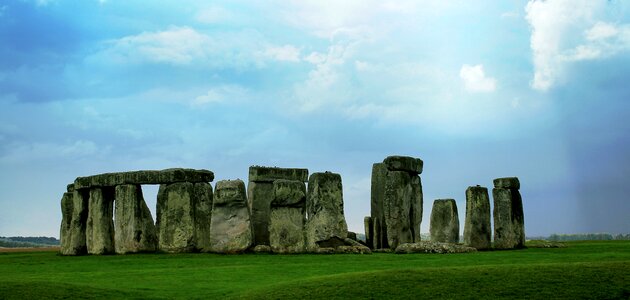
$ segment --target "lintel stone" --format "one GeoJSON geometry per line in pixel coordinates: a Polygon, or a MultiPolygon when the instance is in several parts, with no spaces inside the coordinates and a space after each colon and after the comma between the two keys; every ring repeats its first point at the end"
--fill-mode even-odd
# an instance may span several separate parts
{"type": "Polygon", "coordinates": [[[201,169],[197,170],[193,169],[173,168],[174,169],[156,170],[148,170],[113,173],[107,173],[91,176],[75,178],[74,189],[82,189],[94,187],[111,187],[124,184],[131,184],[135,185],[144,184],[167,184],[181,182],[189,182],[193,183],[202,182],[212,182],[214,178],[213,172],[201,169]]]}
{"type": "Polygon", "coordinates": [[[308,181],[308,169],[294,168],[281,168],[273,167],[251,166],[249,169],[249,176],[248,178],[250,182],[272,182],[280,179],[298,181],[304,182],[308,181]]]}
{"type": "Polygon", "coordinates": [[[516,177],[506,177],[504,178],[498,178],[493,180],[494,186],[496,188],[520,189],[520,182],[518,178],[516,177]]]}
{"type": "Polygon", "coordinates": [[[405,171],[416,174],[421,174],[423,169],[423,163],[422,159],[405,156],[389,156],[384,159],[383,163],[385,163],[389,171],[405,171]]]}

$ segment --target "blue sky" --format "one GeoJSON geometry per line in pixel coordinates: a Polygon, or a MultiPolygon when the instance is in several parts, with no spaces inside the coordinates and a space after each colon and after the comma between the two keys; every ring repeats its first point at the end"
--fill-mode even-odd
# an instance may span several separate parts
{"type": "MultiPolygon", "coordinates": [[[[249,165],[309,168],[310,172],[332,171],[342,174],[346,217],[350,230],[363,232],[363,216],[369,215],[371,165],[389,155],[408,155],[423,158],[424,216],[422,231],[427,232],[433,199],[456,198],[462,225],[465,217],[465,187],[478,184],[492,188],[493,177],[518,176],[521,180],[527,235],[591,232],[627,233],[630,228],[630,121],[630,2],[619,0],[475,1],[215,1],[208,3],[192,1],[130,1],[0,0],[0,235],[57,235],[61,218],[59,202],[66,185],[76,177],[106,172],[177,167],[203,168],[215,171],[216,180],[240,178],[246,180],[249,165]]],[[[145,198],[154,212],[156,187],[145,187],[145,198]]]]}

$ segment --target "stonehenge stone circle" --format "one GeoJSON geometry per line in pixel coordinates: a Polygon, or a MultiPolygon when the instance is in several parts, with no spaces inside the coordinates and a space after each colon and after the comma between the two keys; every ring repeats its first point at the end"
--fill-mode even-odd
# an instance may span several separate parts
{"type": "Polygon", "coordinates": [[[459,242],[459,220],[457,206],[454,199],[438,199],[434,201],[431,213],[430,222],[430,230],[431,242],[452,243],[454,244],[459,242]]]}
{"type": "Polygon", "coordinates": [[[144,200],[140,185],[125,184],[116,186],[115,191],[115,252],[119,254],[145,252],[154,252],[157,248],[157,233],[151,213],[144,200]]]}
{"type": "Polygon", "coordinates": [[[248,206],[251,212],[251,219],[254,232],[254,245],[270,245],[269,229],[269,225],[271,214],[271,204],[275,196],[273,183],[277,180],[283,180],[296,181],[304,183],[308,180],[308,170],[306,169],[251,166],[249,169],[249,173],[247,194],[248,206]]]}
{"type": "Polygon", "coordinates": [[[519,192],[520,183],[517,177],[510,177],[508,178],[498,178],[494,180],[494,188],[492,192],[494,203],[493,213],[494,227],[494,248],[501,249],[511,249],[524,247],[525,238],[524,227],[524,216],[521,196],[519,192]]]}
{"type": "Polygon", "coordinates": [[[247,204],[245,185],[243,181],[238,180],[223,180],[216,183],[214,197],[210,230],[210,251],[220,253],[237,253],[245,251],[252,245],[253,237],[250,219],[250,213],[247,204]]]}
{"type": "Polygon", "coordinates": [[[158,233],[158,246],[159,250],[172,253],[191,252],[196,249],[195,230],[196,226],[195,221],[195,212],[196,202],[193,183],[187,182],[176,182],[178,183],[164,184],[160,185],[157,198],[157,217],[156,226],[158,233]]]}
{"type": "Polygon", "coordinates": [[[86,230],[86,238],[87,252],[90,254],[109,254],[114,253],[114,235],[113,210],[114,190],[110,187],[92,188],[89,193],[88,208],[88,214],[86,230]]]}
{"type": "Polygon", "coordinates": [[[344,215],[343,204],[342,183],[340,174],[328,172],[323,173],[313,173],[309,178],[306,205],[308,215],[305,229],[307,248],[310,251],[317,251],[317,248],[334,248],[345,245],[345,240],[347,237],[347,226],[344,215]]]}
{"type": "Polygon", "coordinates": [[[371,216],[373,229],[372,248],[377,249],[390,248],[395,249],[399,244],[420,242],[420,225],[422,220],[423,204],[423,197],[421,181],[419,175],[422,171],[423,163],[421,159],[405,156],[389,156],[381,163],[373,164],[372,175],[371,216]]]}
{"type": "Polygon", "coordinates": [[[89,195],[85,191],[75,190],[73,185],[69,185],[66,193],[63,195],[61,203],[62,209],[62,220],[60,236],[61,241],[60,254],[65,255],[82,255],[87,253],[86,238],[86,231],[88,207],[88,202],[87,202],[89,195]]]}
{"type": "Polygon", "coordinates": [[[491,236],[490,213],[490,208],[488,192],[487,188],[479,186],[469,186],[466,191],[466,215],[464,231],[464,245],[473,247],[479,250],[488,249],[491,247],[491,236]]]}
{"type": "Polygon", "coordinates": [[[195,227],[196,249],[202,252],[207,252],[211,251],[210,234],[211,221],[213,202],[213,190],[211,185],[206,182],[194,183],[193,192],[196,200],[195,213],[195,227]]]}
{"type": "Polygon", "coordinates": [[[305,251],[305,243],[304,228],[306,220],[306,212],[305,208],[306,200],[306,186],[303,181],[287,180],[280,179],[273,182],[274,198],[271,204],[271,210],[269,226],[269,237],[271,250],[276,253],[301,253],[305,251]]]}

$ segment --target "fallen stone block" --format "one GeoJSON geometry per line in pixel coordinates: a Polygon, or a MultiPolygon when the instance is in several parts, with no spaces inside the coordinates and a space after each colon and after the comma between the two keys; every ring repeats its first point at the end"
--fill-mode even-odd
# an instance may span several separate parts
{"type": "Polygon", "coordinates": [[[448,254],[453,253],[468,253],[478,251],[474,247],[470,247],[462,245],[447,243],[431,242],[425,241],[415,243],[405,243],[398,246],[395,250],[396,254],[426,253],[448,254]]]}

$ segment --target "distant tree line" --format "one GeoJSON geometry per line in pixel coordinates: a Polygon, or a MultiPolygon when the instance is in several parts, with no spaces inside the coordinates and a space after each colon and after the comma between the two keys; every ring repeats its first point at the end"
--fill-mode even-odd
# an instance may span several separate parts
{"type": "Polygon", "coordinates": [[[619,234],[615,235],[608,233],[588,233],[584,234],[553,234],[548,237],[547,240],[552,241],[570,241],[591,240],[630,240],[630,234],[619,234]]]}
{"type": "Polygon", "coordinates": [[[59,240],[53,237],[26,237],[18,236],[16,237],[0,237],[0,247],[10,248],[25,247],[42,247],[57,246],[61,243],[59,240]]]}

